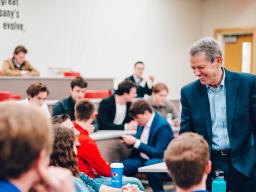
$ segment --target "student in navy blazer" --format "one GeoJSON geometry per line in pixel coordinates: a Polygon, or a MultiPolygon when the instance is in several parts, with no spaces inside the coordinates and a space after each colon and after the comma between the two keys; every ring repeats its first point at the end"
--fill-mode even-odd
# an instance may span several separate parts
{"type": "MultiPolygon", "coordinates": [[[[129,146],[134,147],[131,155],[128,159],[124,161],[124,175],[129,176],[133,176],[138,172],[138,168],[144,166],[162,162],[164,152],[170,142],[173,138],[173,133],[171,128],[169,124],[159,113],[155,113],[149,103],[144,100],[138,100],[132,104],[130,109],[130,113],[134,120],[138,122],[137,132],[135,136],[125,135],[123,137],[123,141],[129,146]]],[[[147,176],[150,185],[154,191],[163,191],[163,187],[161,179],[159,173],[148,173],[147,176]]]]}
{"type": "Polygon", "coordinates": [[[195,74],[199,79],[183,87],[181,91],[181,102],[182,106],[181,123],[181,128],[180,133],[189,132],[195,132],[201,134],[208,142],[211,154],[211,158],[213,166],[213,170],[208,180],[208,189],[210,189],[214,170],[220,169],[224,171],[228,189],[233,192],[250,191],[256,191],[256,150],[255,140],[256,122],[256,76],[249,74],[231,72],[221,67],[222,59],[222,55],[220,47],[214,38],[204,38],[195,42],[190,50],[190,58],[191,66],[195,74]]]}

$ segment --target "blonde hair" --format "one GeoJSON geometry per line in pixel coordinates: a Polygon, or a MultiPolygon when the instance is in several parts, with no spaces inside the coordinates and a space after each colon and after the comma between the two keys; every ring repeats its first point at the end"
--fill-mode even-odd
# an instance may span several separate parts
{"type": "Polygon", "coordinates": [[[0,174],[0,179],[17,178],[25,172],[30,169],[35,160],[39,157],[41,151],[44,150],[50,154],[51,152],[53,140],[53,132],[47,118],[43,113],[37,106],[21,104],[16,102],[5,102],[0,104],[0,165],[1,169],[0,174]]]}

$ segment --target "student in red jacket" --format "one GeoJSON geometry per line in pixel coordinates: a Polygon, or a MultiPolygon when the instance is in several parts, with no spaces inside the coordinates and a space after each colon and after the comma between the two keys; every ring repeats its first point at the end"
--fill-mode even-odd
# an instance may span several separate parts
{"type": "MultiPolygon", "coordinates": [[[[101,154],[95,141],[89,137],[89,134],[93,132],[94,128],[92,124],[95,108],[93,104],[89,101],[85,99],[81,99],[83,100],[78,101],[75,107],[75,115],[76,121],[73,122],[76,129],[80,132],[79,138],[80,145],[78,149],[78,166],[80,171],[88,175],[89,177],[94,178],[95,181],[106,185],[111,186],[111,173],[110,164],[107,162],[105,160],[101,154]]],[[[144,188],[140,181],[136,178],[130,177],[123,177],[123,185],[130,183],[138,185],[139,189],[144,191],[144,188]]]]}

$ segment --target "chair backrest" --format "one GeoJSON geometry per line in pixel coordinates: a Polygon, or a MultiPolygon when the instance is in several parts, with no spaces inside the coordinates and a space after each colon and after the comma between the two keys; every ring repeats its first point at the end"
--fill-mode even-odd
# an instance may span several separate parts
{"type": "Polygon", "coordinates": [[[101,99],[111,96],[112,94],[111,90],[86,90],[84,98],[91,99],[101,99]]]}
{"type": "Polygon", "coordinates": [[[64,77],[79,77],[80,75],[80,73],[78,72],[65,72],[63,73],[64,77]]]}
{"type": "Polygon", "coordinates": [[[0,101],[5,101],[10,99],[11,97],[11,93],[8,91],[0,91],[0,101]]]}

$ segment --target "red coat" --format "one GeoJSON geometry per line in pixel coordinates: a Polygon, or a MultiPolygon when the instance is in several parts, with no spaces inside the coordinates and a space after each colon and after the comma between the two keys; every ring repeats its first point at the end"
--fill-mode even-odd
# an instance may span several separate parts
{"type": "Polygon", "coordinates": [[[98,176],[103,176],[110,177],[111,175],[111,171],[109,163],[107,163],[101,154],[95,141],[89,137],[89,135],[88,131],[84,129],[74,121],[73,123],[75,128],[80,132],[78,139],[80,143],[80,145],[78,148],[78,153],[77,158],[78,156],[78,162],[79,172],[83,172],[89,176],[89,177],[94,178],[98,176]]]}

